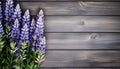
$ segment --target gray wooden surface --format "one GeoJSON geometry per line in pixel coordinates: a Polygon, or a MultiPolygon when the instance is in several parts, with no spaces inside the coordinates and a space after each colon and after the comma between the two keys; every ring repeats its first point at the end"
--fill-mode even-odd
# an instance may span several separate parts
{"type": "Polygon", "coordinates": [[[47,38],[47,41],[46,60],[43,64],[42,68],[40,69],[120,69],[120,0],[16,0],[17,2],[15,3],[20,3],[21,6],[23,11],[27,10],[25,9],[30,9],[31,11],[31,17],[35,17],[40,8],[44,9],[45,15],[45,34],[47,38]]]}
{"type": "Polygon", "coordinates": [[[108,49],[116,50],[120,50],[120,33],[46,33],[47,41],[47,49],[55,49],[53,50],[58,49],[62,49],[62,50],[66,49],[64,50],[68,49],[66,50],[72,49],[70,50],[74,50],[78,49],[76,50],[89,49],[93,49],[91,50],[99,49],[110,50],[108,49]]]}
{"type": "Polygon", "coordinates": [[[120,55],[117,54],[120,54],[120,52],[116,51],[103,51],[105,50],[99,51],[89,51],[85,50],[87,51],[50,51],[48,52],[46,57],[46,61],[45,61],[43,66],[48,67],[54,67],[52,66],[57,67],[120,67],[120,60],[119,62],[120,58],[120,55]]]}
{"type": "Polygon", "coordinates": [[[28,8],[29,9],[31,9],[31,13],[32,15],[36,14],[38,9],[43,8],[45,12],[46,15],[78,15],[76,16],[81,15],[120,15],[120,9],[119,5],[120,7],[120,2],[19,2],[23,7],[22,6],[23,10],[24,10],[28,8]]]}
{"type": "Polygon", "coordinates": [[[45,26],[46,32],[120,32],[120,17],[118,16],[46,16],[46,22],[45,26]]]}

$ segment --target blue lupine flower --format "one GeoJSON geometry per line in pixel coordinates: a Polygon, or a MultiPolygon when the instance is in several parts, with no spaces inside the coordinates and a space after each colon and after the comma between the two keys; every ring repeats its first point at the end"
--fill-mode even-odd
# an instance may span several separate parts
{"type": "Polygon", "coordinates": [[[8,0],[6,1],[5,12],[5,22],[6,22],[5,26],[12,25],[13,21],[12,23],[12,16],[14,12],[14,7],[13,9],[14,4],[13,6],[13,0],[8,0]]]}
{"type": "Polygon", "coordinates": [[[40,52],[41,46],[40,41],[41,43],[40,35],[38,34],[34,36],[33,37],[34,41],[32,45],[33,47],[32,46],[32,51],[40,52]]]}
{"type": "Polygon", "coordinates": [[[42,54],[43,54],[47,53],[45,52],[46,48],[46,38],[44,36],[41,43],[41,50],[42,54]]]}
{"type": "Polygon", "coordinates": [[[40,10],[39,14],[37,16],[37,23],[38,21],[37,25],[39,26],[40,32],[41,37],[43,38],[44,34],[44,17],[43,10],[40,10]]]}
{"type": "Polygon", "coordinates": [[[23,43],[29,43],[29,29],[27,24],[25,24],[21,30],[21,34],[20,39],[21,43],[20,41],[21,45],[23,43]]]}
{"type": "Polygon", "coordinates": [[[28,26],[29,29],[30,27],[30,14],[29,10],[26,10],[26,11],[23,17],[22,21],[22,25],[23,27],[26,23],[28,26]]]}
{"type": "Polygon", "coordinates": [[[3,18],[2,13],[1,2],[0,3],[0,38],[3,36],[4,32],[2,24],[2,16],[3,18]]]}
{"type": "Polygon", "coordinates": [[[21,13],[22,15],[21,9],[19,4],[18,3],[14,10],[14,12],[12,18],[14,22],[16,20],[17,18],[20,23],[21,21],[21,13]]]}
{"type": "Polygon", "coordinates": [[[4,32],[3,27],[1,23],[3,21],[0,21],[0,38],[3,36],[4,32]]]}
{"type": "Polygon", "coordinates": [[[40,44],[42,37],[41,39],[41,35],[40,32],[42,31],[40,31],[42,19],[40,16],[38,20],[37,19],[36,27],[34,33],[35,34],[31,37],[33,37],[33,43],[32,44],[33,48],[32,46],[32,51],[34,51],[39,52],[41,47],[41,44],[40,44]]]}
{"type": "Polygon", "coordinates": [[[34,41],[32,45],[33,45],[32,50],[33,51],[40,52],[41,50],[42,54],[45,54],[46,46],[46,41],[45,37],[41,38],[40,35],[37,35],[37,37],[35,36],[32,37],[37,41],[34,41]]]}
{"type": "Polygon", "coordinates": [[[40,31],[40,22],[39,24],[40,20],[42,20],[40,17],[37,22],[36,27],[34,33],[35,34],[31,37],[33,37],[32,50],[32,51],[36,51],[39,52],[40,51],[41,43],[40,45],[41,40],[40,31]]]}
{"type": "MultiPolygon", "coordinates": [[[[37,15],[37,19],[41,16],[43,18],[44,18],[44,14],[42,8],[37,15]]],[[[44,21],[44,20],[43,19],[43,21],[44,21]]]]}
{"type": "Polygon", "coordinates": [[[30,25],[30,41],[32,44],[33,40],[32,36],[34,35],[35,27],[35,20],[33,18],[30,25]]]}
{"type": "Polygon", "coordinates": [[[18,43],[20,35],[20,30],[19,25],[20,27],[18,19],[16,19],[13,26],[11,33],[11,37],[10,41],[14,41],[18,43]]]}
{"type": "Polygon", "coordinates": [[[36,24],[36,26],[35,31],[33,37],[32,50],[33,51],[40,52],[41,50],[43,54],[45,54],[45,50],[46,46],[44,34],[44,18],[43,20],[44,16],[42,9],[39,13],[38,18],[36,24]]]}
{"type": "Polygon", "coordinates": [[[3,18],[2,14],[2,11],[1,2],[0,0],[0,21],[2,21],[2,16],[3,18]]]}
{"type": "Polygon", "coordinates": [[[27,24],[25,24],[21,30],[21,34],[20,39],[18,46],[18,50],[17,51],[16,56],[20,57],[21,56],[21,52],[25,51],[24,50],[22,47],[22,44],[25,43],[29,43],[29,29],[27,24]]]}

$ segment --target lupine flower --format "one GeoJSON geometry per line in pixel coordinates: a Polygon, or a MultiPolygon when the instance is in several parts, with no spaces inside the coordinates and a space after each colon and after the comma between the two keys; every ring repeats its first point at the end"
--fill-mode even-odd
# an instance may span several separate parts
{"type": "Polygon", "coordinates": [[[34,33],[32,47],[33,45],[32,50],[33,51],[40,52],[41,50],[44,55],[45,52],[45,46],[46,46],[44,34],[44,28],[43,30],[44,26],[44,20],[43,22],[44,19],[43,18],[44,14],[43,16],[43,12],[42,10],[39,12],[39,16],[37,20],[36,25],[35,32],[34,33]]]}
{"type": "Polygon", "coordinates": [[[43,9],[42,11],[41,9],[37,15],[37,19],[41,16],[43,19],[44,17],[43,9]]]}
{"type": "Polygon", "coordinates": [[[21,30],[21,34],[20,38],[21,44],[24,43],[29,43],[29,29],[27,24],[25,24],[21,30]]]}
{"type": "Polygon", "coordinates": [[[34,35],[35,27],[35,20],[33,18],[30,25],[30,41],[32,44],[33,40],[32,36],[34,35]]]}
{"type": "Polygon", "coordinates": [[[39,52],[41,47],[40,41],[41,42],[40,29],[40,23],[42,19],[40,17],[37,22],[36,27],[34,33],[35,34],[31,37],[33,37],[32,50],[32,51],[36,51],[39,52]]]}
{"type": "Polygon", "coordinates": [[[14,21],[16,20],[17,18],[20,23],[21,21],[21,12],[22,14],[20,6],[18,3],[16,7],[15,6],[14,12],[12,18],[14,21]]]}
{"type": "Polygon", "coordinates": [[[10,41],[13,41],[18,42],[19,41],[20,31],[19,25],[20,27],[18,19],[16,19],[13,26],[11,33],[11,37],[10,41]]]}
{"type": "Polygon", "coordinates": [[[39,31],[38,33],[34,33],[33,37],[32,35],[33,39],[32,46],[32,51],[36,51],[39,52],[40,50],[41,45],[40,42],[40,36],[39,31]]]}
{"type": "Polygon", "coordinates": [[[23,27],[26,23],[28,26],[29,29],[30,27],[30,14],[29,10],[26,10],[26,11],[23,17],[22,21],[22,25],[23,27]]]}
{"type": "Polygon", "coordinates": [[[2,16],[3,18],[2,14],[2,11],[1,2],[0,0],[0,21],[2,21],[2,16]]]}
{"type": "Polygon", "coordinates": [[[37,36],[36,47],[36,52],[40,52],[41,46],[41,40],[40,35],[37,36]]]}
{"type": "Polygon", "coordinates": [[[2,13],[1,2],[0,3],[0,39],[4,33],[3,27],[2,24],[2,16],[3,18],[2,13]]]}
{"type": "Polygon", "coordinates": [[[6,23],[5,26],[12,25],[12,16],[14,12],[14,7],[13,9],[14,4],[13,6],[13,0],[8,0],[6,1],[5,12],[5,19],[6,23]]]}
{"type": "Polygon", "coordinates": [[[37,21],[38,23],[36,24],[39,26],[40,32],[41,37],[43,38],[44,32],[44,17],[43,10],[40,10],[40,11],[37,16],[37,21]],[[38,25],[38,24],[39,24],[40,25],[38,25]]]}
{"type": "Polygon", "coordinates": [[[20,57],[22,52],[24,52],[24,49],[22,48],[22,44],[26,43],[24,44],[29,43],[29,29],[27,24],[25,24],[21,30],[21,34],[19,43],[18,48],[16,55],[16,56],[20,57]]]}
{"type": "Polygon", "coordinates": [[[44,36],[41,43],[41,48],[42,54],[45,54],[46,46],[46,38],[44,36]]]}
{"type": "Polygon", "coordinates": [[[1,20],[0,23],[0,38],[3,36],[4,32],[3,27],[1,23],[1,20]]]}

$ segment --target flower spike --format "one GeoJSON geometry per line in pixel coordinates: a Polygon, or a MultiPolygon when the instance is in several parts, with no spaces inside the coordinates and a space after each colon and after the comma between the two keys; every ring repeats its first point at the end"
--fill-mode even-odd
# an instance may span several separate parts
{"type": "Polygon", "coordinates": [[[5,12],[5,22],[6,22],[5,26],[7,27],[8,25],[11,26],[13,22],[12,21],[12,16],[14,12],[14,7],[13,0],[8,0],[6,1],[5,12]]]}
{"type": "Polygon", "coordinates": [[[35,19],[32,19],[30,27],[30,41],[32,44],[33,40],[32,36],[34,35],[35,27],[35,19]]]}
{"type": "Polygon", "coordinates": [[[22,12],[19,4],[17,4],[14,10],[14,12],[13,17],[12,15],[14,22],[17,18],[18,19],[20,23],[21,21],[21,16],[22,12]]]}
{"type": "Polygon", "coordinates": [[[20,31],[19,27],[19,23],[18,19],[16,19],[13,26],[11,33],[11,37],[10,42],[15,41],[17,44],[19,41],[20,31]]]}
{"type": "Polygon", "coordinates": [[[27,9],[24,14],[22,21],[22,26],[25,26],[23,25],[28,24],[28,27],[30,27],[30,13],[28,9],[27,9]]]}
{"type": "Polygon", "coordinates": [[[20,40],[22,43],[20,44],[25,43],[29,43],[29,29],[27,24],[25,24],[22,29],[21,32],[20,40]]]}

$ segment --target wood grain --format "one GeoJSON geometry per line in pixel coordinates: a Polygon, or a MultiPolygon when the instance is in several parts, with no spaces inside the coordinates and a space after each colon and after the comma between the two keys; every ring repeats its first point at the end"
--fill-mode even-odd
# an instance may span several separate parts
{"type": "Polygon", "coordinates": [[[82,49],[80,50],[85,49],[93,49],[91,50],[96,49],[101,49],[105,50],[108,49],[112,49],[119,50],[120,48],[120,33],[46,33],[47,41],[47,49],[60,49],[64,50],[63,49],[67,50],[70,49],[75,50],[73,49],[77,50],[75,49],[82,49]]]}
{"type": "Polygon", "coordinates": [[[48,32],[120,32],[120,17],[118,16],[46,16],[45,21],[46,21],[45,24],[45,31],[48,32]]]}
{"type": "Polygon", "coordinates": [[[19,2],[21,5],[24,11],[27,9],[31,9],[31,14],[33,15],[37,14],[38,11],[36,11],[40,9],[40,8],[44,9],[46,15],[120,15],[120,9],[119,5],[120,7],[120,2],[19,2]]]}
{"type": "Polygon", "coordinates": [[[120,67],[120,60],[119,62],[120,58],[120,54],[119,56],[120,52],[118,51],[48,51],[46,57],[46,61],[44,63],[43,67],[120,67]]]}

